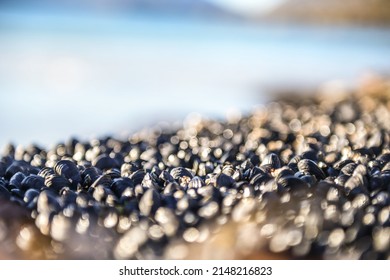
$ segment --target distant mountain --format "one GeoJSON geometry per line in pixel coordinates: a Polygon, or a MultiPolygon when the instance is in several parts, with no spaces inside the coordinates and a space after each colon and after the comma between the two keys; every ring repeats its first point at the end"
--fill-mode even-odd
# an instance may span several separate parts
{"type": "Polygon", "coordinates": [[[238,16],[232,14],[218,6],[203,0],[54,0],[56,1],[50,0],[0,0],[0,8],[4,7],[17,8],[26,8],[41,9],[60,10],[65,9],[69,11],[76,11],[80,10],[85,11],[105,11],[125,13],[128,12],[148,12],[164,14],[175,14],[186,15],[237,18],[238,16]]]}
{"type": "Polygon", "coordinates": [[[292,21],[326,23],[360,23],[364,24],[368,23],[381,24],[390,24],[390,1],[388,0],[333,0],[286,0],[285,2],[266,15],[259,18],[275,21],[292,21]]]}

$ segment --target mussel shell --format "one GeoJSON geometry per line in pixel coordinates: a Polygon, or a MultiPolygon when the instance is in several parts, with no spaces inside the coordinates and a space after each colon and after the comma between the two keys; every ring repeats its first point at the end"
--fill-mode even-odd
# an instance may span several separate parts
{"type": "Polygon", "coordinates": [[[171,182],[173,183],[168,183],[165,187],[163,191],[164,196],[165,195],[169,195],[170,196],[172,195],[177,191],[181,189],[180,185],[176,182],[171,182]]]}
{"type": "Polygon", "coordinates": [[[298,155],[297,155],[292,158],[291,159],[288,164],[288,167],[292,169],[294,171],[298,171],[298,163],[303,159],[302,156],[298,155]]]}
{"type": "Polygon", "coordinates": [[[232,173],[232,178],[237,182],[242,180],[243,178],[242,170],[243,169],[239,168],[238,169],[237,168],[233,174],[232,173]]]}
{"type": "Polygon", "coordinates": [[[163,182],[154,176],[153,177],[152,173],[147,172],[144,177],[141,183],[142,186],[146,188],[153,188],[157,190],[160,190],[162,187],[163,189],[163,182]]]}
{"type": "Polygon", "coordinates": [[[102,174],[101,170],[95,167],[88,167],[82,171],[81,174],[82,178],[82,182],[83,186],[87,187],[93,184],[102,174]]]}
{"type": "Polygon", "coordinates": [[[376,190],[382,189],[385,186],[384,181],[380,175],[375,175],[371,177],[370,176],[369,183],[369,188],[371,191],[376,190]]]}
{"type": "Polygon", "coordinates": [[[44,183],[46,187],[53,189],[53,190],[58,192],[64,187],[69,187],[71,186],[69,181],[65,178],[59,175],[47,175],[49,176],[45,177],[45,181],[44,183]]]}
{"type": "Polygon", "coordinates": [[[89,200],[90,201],[94,200],[93,199],[92,195],[84,190],[78,192],[76,200],[76,205],[81,209],[88,209],[89,200]]]}
{"type": "Polygon", "coordinates": [[[26,176],[25,174],[21,172],[17,172],[10,178],[8,186],[9,186],[9,189],[14,188],[21,188],[22,181],[26,178],[26,176]]]}
{"type": "Polygon", "coordinates": [[[258,173],[250,180],[250,184],[255,186],[257,185],[261,185],[266,183],[272,180],[272,176],[266,173],[258,173]]]}
{"type": "Polygon", "coordinates": [[[381,171],[384,172],[390,173],[390,162],[389,162],[385,163],[386,164],[382,167],[381,171]]]}
{"type": "Polygon", "coordinates": [[[215,187],[211,185],[207,185],[197,189],[198,193],[202,198],[203,196],[202,201],[205,202],[206,202],[210,200],[217,201],[217,202],[222,200],[222,195],[221,197],[220,189],[215,187]]]}
{"type": "Polygon", "coordinates": [[[120,169],[122,178],[123,177],[128,177],[134,172],[138,170],[137,166],[134,164],[129,163],[125,163],[121,165],[121,169],[120,169]]]}
{"type": "Polygon", "coordinates": [[[295,188],[301,186],[303,186],[307,188],[310,186],[303,180],[294,176],[287,176],[279,179],[277,182],[282,188],[295,188]]]}
{"type": "Polygon", "coordinates": [[[170,174],[175,180],[179,180],[179,179],[184,177],[193,178],[193,175],[191,171],[183,167],[176,167],[171,170],[170,174]]]}
{"type": "Polygon", "coordinates": [[[243,175],[243,179],[250,181],[251,180],[257,175],[259,175],[257,174],[263,175],[267,173],[262,169],[258,167],[254,167],[245,171],[243,175]]]}
{"type": "Polygon", "coordinates": [[[42,177],[38,175],[30,175],[26,177],[25,177],[21,183],[21,189],[25,191],[29,189],[34,189],[39,190],[44,187],[45,187],[45,179],[42,177]]]}
{"type": "Polygon", "coordinates": [[[291,192],[292,195],[299,197],[303,197],[307,195],[309,191],[309,186],[306,182],[301,179],[294,176],[288,176],[280,178],[277,182],[277,184],[282,190],[286,190],[290,192],[291,192]]]}
{"type": "Polygon", "coordinates": [[[160,206],[161,204],[161,200],[160,195],[156,190],[152,189],[148,189],[142,196],[139,202],[139,208],[142,215],[147,216],[154,215],[157,210],[160,206]]]}
{"type": "MultiPolygon", "coordinates": [[[[380,191],[372,197],[372,204],[374,205],[378,205],[382,207],[385,207],[390,205],[390,196],[388,192],[384,191],[380,191]]],[[[389,221],[390,223],[390,220],[389,221]]]]}
{"type": "Polygon", "coordinates": [[[3,177],[4,177],[6,170],[7,166],[4,162],[0,161],[0,178],[3,177]]]}
{"type": "Polygon", "coordinates": [[[355,168],[359,165],[354,162],[350,162],[352,163],[349,163],[343,166],[343,167],[340,171],[340,172],[349,176],[353,176],[352,175],[355,169],[355,168]]]}
{"type": "Polygon", "coordinates": [[[341,173],[335,180],[335,183],[340,186],[345,186],[345,184],[350,177],[351,176],[349,176],[345,174],[341,173]]]}
{"type": "Polygon", "coordinates": [[[18,161],[16,160],[11,163],[11,164],[6,170],[4,176],[5,179],[10,180],[12,176],[13,176],[17,173],[20,172],[26,175],[28,174],[31,167],[29,164],[24,161],[18,161]]]}
{"type": "Polygon", "coordinates": [[[333,168],[337,170],[341,170],[344,166],[348,165],[346,164],[354,163],[354,161],[350,159],[343,159],[345,160],[340,160],[336,162],[333,166],[333,168]]]}
{"type": "Polygon", "coordinates": [[[146,174],[147,173],[143,170],[142,169],[138,170],[131,174],[130,179],[133,180],[135,186],[136,186],[142,183],[143,180],[146,174]]]}
{"type": "Polygon", "coordinates": [[[156,222],[161,225],[164,230],[165,234],[168,236],[174,236],[179,227],[179,222],[173,210],[169,208],[165,207],[161,207],[156,211],[155,218],[156,222]]]}
{"type": "Polygon", "coordinates": [[[301,177],[299,177],[299,178],[304,181],[311,186],[314,186],[317,182],[317,180],[315,176],[311,175],[305,175],[301,177]]]}
{"type": "Polygon", "coordinates": [[[126,178],[122,178],[114,179],[113,182],[110,187],[113,192],[119,197],[121,196],[124,191],[128,188],[134,188],[134,184],[133,182],[130,178],[124,177],[126,178]]]}
{"type": "Polygon", "coordinates": [[[102,154],[102,155],[99,156],[92,162],[93,166],[97,167],[98,169],[103,170],[114,168],[120,168],[120,165],[117,159],[111,158],[110,156],[102,154]]]}
{"type": "Polygon", "coordinates": [[[203,180],[199,177],[198,176],[194,176],[191,180],[188,185],[188,188],[194,188],[196,189],[201,188],[205,184],[203,180]]]}
{"type": "Polygon", "coordinates": [[[109,195],[114,193],[107,187],[103,185],[97,185],[94,189],[93,187],[92,195],[95,200],[99,202],[100,202],[104,201],[107,197],[109,195]]]}
{"type": "Polygon", "coordinates": [[[168,171],[165,170],[161,172],[159,176],[159,179],[166,183],[174,182],[174,179],[168,171]]]}
{"type": "Polygon", "coordinates": [[[120,178],[121,176],[121,171],[119,169],[115,168],[110,168],[112,169],[108,169],[104,171],[104,174],[109,176],[113,179],[120,178]]]}
{"type": "Polygon", "coordinates": [[[40,171],[39,171],[37,175],[42,177],[44,178],[49,175],[53,175],[56,174],[56,173],[53,168],[47,167],[42,168],[40,171]]]}
{"type": "Polygon", "coordinates": [[[61,198],[62,198],[65,205],[74,204],[75,206],[77,197],[78,196],[76,192],[72,190],[68,187],[65,187],[61,189],[59,195],[60,193],[61,198]]]}
{"type": "Polygon", "coordinates": [[[8,185],[7,181],[0,177],[0,186],[4,187],[5,188],[9,187],[8,186],[8,185]]]}
{"type": "Polygon", "coordinates": [[[223,173],[229,176],[233,176],[233,175],[235,172],[236,171],[233,165],[229,164],[225,164],[222,168],[222,173],[223,173]]]}
{"type": "Polygon", "coordinates": [[[390,153],[384,153],[380,155],[376,158],[379,162],[380,161],[385,164],[389,162],[390,162],[390,153]]]}
{"type": "Polygon", "coordinates": [[[9,199],[9,201],[13,202],[13,203],[18,205],[24,208],[25,207],[25,203],[22,198],[21,198],[17,196],[13,196],[11,195],[9,199]]]}
{"type": "Polygon", "coordinates": [[[264,158],[261,164],[261,166],[270,166],[270,168],[275,169],[277,169],[281,167],[281,162],[277,154],[273,153],[270,153],[264,158]]]}
{"type": "Polygon", "coordinates": [[[354,176],[359,175],[364,177],[365,178],[368,173],[368,170],[366,166],[362,164],[358,164],[355,168],[352,174],[352,176],[354,176]]]}
{"type": "Polygon", "coordinates": [[[7,188],[3,187],[5,186],[0,185],[0,197],[2,197],[6,199],[9,199],[10,197],[10,193],[7,188]]]}
{"type": "Polygon", "coordinates": [[[81,176],[78,168],[76,164],[73,162],[69,160],[59,160],[54,166],[54,171],[59,175],[60,175],[69,180],[70,183],[76,187],[81,181],[81,176]]]}
{"type": "Polygon", "coordinates": [[[57,213],[61,210],[61,206],[55,194],[51,191],[45,190],[40,193],[38,197],[37,205],[37,209],[38,213],[57,213]]]}
{"type": "Polygon", "coordinates": [[[254,166],[250,160],[251,159],[246,159],[246,160],[242,162],[240,166],[243,170],[244,172],[254,167],[254,166]]]}
{"type": "Polygon", "coordinates": [[[276,172],[276,176],[275,179],[277,180],[283,177],[289,176],[293,176],[295,173],[294,171],[287,166],[285,166],[275,171],[276,172]]]}
{"type": "Polygon", "coordinates": [[[28,204],[29,203],[39,196],[39,194],[40,194],[38,190],[34,189],[30,189],[26,191],[23,198],[24,202],[28,204]]]}
{"type": "Polygon", "coordinates": [[[232,177],[227,175],[223,173],[221,173],[217,176],[216,181],[216,185],[219,187],[227,187],[229,188],[234,186],[236,182],[235,181],[232,177]]]}
{"type": "Polygon", "coordinates": [[[309,159],[313,161],[318,161],[318,152],[314,150],[309,150],[304,152],[300,155],[302,158],[303,159],[309,159]]]}
{"type": "Polygon", "coordinates": [[[351,176],[345,183],[345,187],[344,185],[347,194],[354,193],[352,194],[364,193],[368,193],[367,186],[367,182],[364,176],[357,175],[353,175],[355,176],[351,176]]]}
{"type": "Polygon", "coordinates": [[[24,192],[22,190],[15,188],[13,189],[11,189],[10,194],[11,192],[11,196],[21,198],[25,197],[24,196],[24,192]]]}
{"type": "Polygon", "coordinates": [[[303,159],[299,161],[297,166],[298,166],[299,171],[315,176],[318,180],[322,180],[326,178],[326,176],[324,173],[318,166],[315,162],[309,159],[303,159]]]}
{"type": "Polygon", "coordinates": [[[380,161],[376,159],[377,160],[373,160],[369,161],[367,165],[370,170],[371,173],[373,173],[377,170],[380,171],[383,165],[384,164],[380,161]]]}
{"type": "Polygon", "coordinates": [[[100,185],[101,185],[105,187],[110,187],[113,181],[110,176],[106,175],[101,175],[96,179],[90,187],[91,189],[95,188],[100,185]]]}

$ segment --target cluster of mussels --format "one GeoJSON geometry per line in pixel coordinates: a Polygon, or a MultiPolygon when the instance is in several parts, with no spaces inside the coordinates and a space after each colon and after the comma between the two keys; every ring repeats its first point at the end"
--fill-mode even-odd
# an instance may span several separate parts
{"type": "Polygon", "coordinates": [[[190,118],[180,128],[168,129],[155,128],[134,133],[126,141],[113,138],[96,139],[86,142],[73,139],[47,150],[34,145],[26,147],[6,146],[0,163],[0,248],[4,254],[23,258],[124,259],[271,258],[370,259],[390,259],[390,87],[381,87],[382,94],[354,94],[341,97],[327,95],[323,97],[282,98],[255,110],[248,116],[231,118],[224,121],[190,118]],[[22,212],[19,216],[10,218],[11,213],[22,212]],[[15,227],[15,219],[23,220],[15,227]]]}

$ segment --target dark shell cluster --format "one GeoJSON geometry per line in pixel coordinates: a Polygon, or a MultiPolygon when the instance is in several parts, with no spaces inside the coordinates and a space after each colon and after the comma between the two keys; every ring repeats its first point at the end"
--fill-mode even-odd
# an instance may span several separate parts
{"type": "Polygon", "coordinates": [[[178,129],[155,128],[141,131],[124,140],[109,137],[85,142],[73,139],[46,150],[34,145],[23,147],[8,145],[4,150],[0,163],[0,204],[9,204],[26,212],[27,217],[16,233],[10,231],[7,213],[1,212],[0,229],[1,250],[9,252],[41,252],[32,256],[39,258],[138,259],[227,258],[263,257],[272,254],[285,258],[348,259],[390,259],[390,94],[389,87],[384,87],[382,95],[365,93],[343,96],[284,98],[263,106],[247,116],[230,118],[225,121],[207,120],[196,117],[187,119],[178,129]],[[217,245],[209,242],[221,234],[226,237],[217,245]],[[193,253],[202,251],[202,256],[193,253]]]}

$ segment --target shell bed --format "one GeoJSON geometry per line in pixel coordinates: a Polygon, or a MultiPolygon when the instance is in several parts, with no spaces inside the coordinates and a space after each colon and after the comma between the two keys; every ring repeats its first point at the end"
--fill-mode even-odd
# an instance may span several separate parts
{"type": "Polygon", "coordinates": [[[7,259],[310,259],[390,259],[390,85],[383,81],[364,86],[349,94],[282,97],[255,110],[249,115],[229,118],[223,121],[198,118],[189,119],[180,127],[167,129],[160,127],[143,130],[122,141],[111,137],[86,141],[72,139],[47,150],[34,145],[23,147],[5,146],[0,163],[0,258],[7,259]]]}

